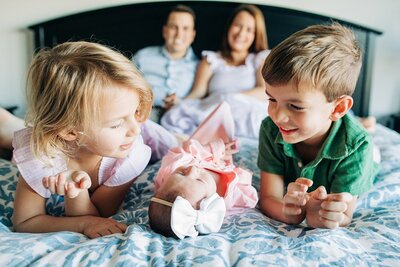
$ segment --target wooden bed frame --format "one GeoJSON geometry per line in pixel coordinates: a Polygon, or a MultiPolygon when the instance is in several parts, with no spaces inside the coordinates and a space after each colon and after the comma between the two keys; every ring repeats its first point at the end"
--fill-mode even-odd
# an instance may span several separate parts
{"type": "MultiPolygon", "coordinates": [[[[197,35],[192,47],[198,56],[202,50],[219,50],[226,22],[231,12],[240,3],[207,1],[187,1],[183,2],[166,2],[140,3],[101,9],[68,16],[40,23],[29,27],[35,34],[35,48],[51,47],[55,45],[66,41],[87,40],[102,43],[117,48],[130,58],[136,51],[146,46],[163,44],[162,33],[162,26],[171,7],[177,4],[184,4],[193,8],[196,14],[196,27],[197,35]]],[[[353,109],[356,115],[365,116],[369,115],[369,107],[372,71],[374,54],[374,47],[375,37],[381,34],[379,31],[329,17],[283,8],[261,5],[256,5],[263,11],[266,21],[269,46],[272,48],[291,34],[310,25],[330,22],[334,20],[352,28],[355,32],[358,40],[363,50],[363,65],[356,89],[353,96],[355,100],[353,109]]]]}

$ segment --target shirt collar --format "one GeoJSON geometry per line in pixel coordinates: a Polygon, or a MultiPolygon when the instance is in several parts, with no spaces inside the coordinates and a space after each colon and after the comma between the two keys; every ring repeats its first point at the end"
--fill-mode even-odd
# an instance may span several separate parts
{"type": "MultiPolygon", "coordinates": [[[[181,60],[188,61],[192,61],[196,58],[194,53],[192,47],[190,46],[187,51],[185,55],[182,59],[178,59],[181,60]]],[[[161,54],[170,59],[170,55],[165,45],[161,47],[161,54]]]]}

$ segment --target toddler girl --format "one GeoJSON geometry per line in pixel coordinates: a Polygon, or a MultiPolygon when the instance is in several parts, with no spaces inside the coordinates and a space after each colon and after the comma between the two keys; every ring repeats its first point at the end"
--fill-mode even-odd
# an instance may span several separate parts
{"type": "Polygon", "coordinates": [[[149,161],[151,152],[149,147],[144,144],[140,132],[140,124],[148,117],[152,102],[151,90],[131,61],[118,52],[99,44],[84,42],[68,42],[39,52],[31,64],[28,75],[28,109],[26,117],[27,127],[15,133],[13,159],[19,169],[20,175],[15,196],[13,221],[15,230],[19,232],[49,232],[66,230],[82,233],[92,238],[126,231],[126,225],[105,217],[115,214],[133,181],[143,170],[149,161]],[[65,209],[65,217],[55,217],[46,214],[45,201],[52,194],[64,195],[65,209]]]}

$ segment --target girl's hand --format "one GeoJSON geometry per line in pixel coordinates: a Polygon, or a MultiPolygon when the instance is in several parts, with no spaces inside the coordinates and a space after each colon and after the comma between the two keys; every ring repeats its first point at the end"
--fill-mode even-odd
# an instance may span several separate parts
{"type": "Polygon", "coordinates": [[[42,181],[43,185],[46,189],[49,189],[52,194],[64,195],[69,198],[74,198],[78,196],[80,192],[84,190],[88,190],[91,185],[91,180],[89,176],[86,172],[82,171],[66,171],[58,174],[54,176],[50,176],[44,177],[42,181]]]}
{"type": "Polygon", "coordinates": [[[114,220],[115,219],[92,216],[85,216],[82,222],[82,233],[91,239],[109,235],[119,233],[123,233],[127,230],[127,225],[114,220]]]}
{"type": "Polygon", "coordinates": [[[295,182],[289,183],[286,194],[283,198],[283,214],[287,216],[301,216],[305,211],[305,207],[309,198],[307,191],[309,187],[313,185],[313,181],[306,178],[298,178],[295,182]]]}

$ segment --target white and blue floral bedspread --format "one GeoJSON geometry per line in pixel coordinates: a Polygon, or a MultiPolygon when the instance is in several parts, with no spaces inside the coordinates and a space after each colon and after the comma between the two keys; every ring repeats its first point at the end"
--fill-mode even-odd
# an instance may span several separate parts
{"type": "MultiPolygon", "coordinates": [[[[13,232],[11,218],[13,210],[13,201],[16,185],[17,169],[7,161],[0,160],[0,266],[192,266],[363,266],[400,266],[400,135],[379,125],[373,138],[381,151],[382,158],[381,169],[374,188],[360,197],[353,221],[348,227],[333,230],[308,228],[304,225],[290,226],[270,219],[263,215],[256,209],[249,209],[226,217],[222,228],[219,233],[193,238],[187,238],[181,241],[161,236],[151,231],[148,225],[147,207],[154,188],[152,181],[160,164],[150,165],[134,184],[126,198],[122,208],[114,218],[130,225],[125,234],[118,234],[91,240],[81,234],[66,232],[39,234],[17,233],[13,232]]],[[[256,163],[257,153],[257,142],[249,140],[241,140],[241,152],[236,157],[237,163],[254,171],[254,184],[258,189],[259,181],[256,163]]],[[[48,212],[52,214],[61,214],[63,209],[61,200],[55,197],[48,201],[48,212]]]]}

